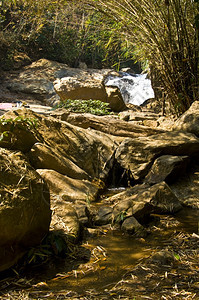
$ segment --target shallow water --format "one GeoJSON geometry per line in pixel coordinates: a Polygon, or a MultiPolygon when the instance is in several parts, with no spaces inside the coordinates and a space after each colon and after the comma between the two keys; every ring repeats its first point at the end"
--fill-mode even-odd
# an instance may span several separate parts
{"type": "Polygon", "coordinates": [[[145,239],[141,238],[136,238],[132,236],[125,235],[119,231],[110,231],[104,230],[104,234],[98,236],[94,238],[90,238],[81,246],[87,256],[91,255],[89,261],[85,263],[85,261],[72,261],[60,259],[42,267],[31,269],[31,276],[36,277],[40,281],[45,281],[51,291],[71,290],[82,294],[86,291],[91,290],[95,290],[99,292],[110,288],[120,280],[124,274],[133,269],[134,266],[139,263],[139,261],[153,253],[168,245],[169,238],[171,238],[172,234],[183,232],[194,233],[192,232],[198,233],[198,211],[191,209],[184,209],[175,216],[175,218],[171,216],[155,216],[154,220],[160,218],[160,222],[153,222],[151,232],[145,239]]]}

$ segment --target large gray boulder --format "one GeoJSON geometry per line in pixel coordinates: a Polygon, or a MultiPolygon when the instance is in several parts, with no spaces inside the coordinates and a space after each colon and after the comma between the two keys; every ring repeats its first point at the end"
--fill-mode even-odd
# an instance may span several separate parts
{"type": "Polygon", "coordinates": [[[0,148],[0,193],[1,197],[0,214],[0,271],[7,269],[17,262],[18,260],[24,253],[30,247],[38,245],[47,233],[48,232],[51,218],[50,201],[49,192],[47,186],[39,175],[30,165],[24,155],[20,152],[8,150],[0,148]]]}

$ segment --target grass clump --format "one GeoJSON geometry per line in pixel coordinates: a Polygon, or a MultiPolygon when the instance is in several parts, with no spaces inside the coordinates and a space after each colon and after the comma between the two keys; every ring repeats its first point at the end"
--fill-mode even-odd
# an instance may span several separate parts
{"type": "Polygon", "coordinates": [[[109,103],[106,103],[99,100],[72,100],[68,99],[57,105],[56,108],[64,108],[71,112],[86,113],[90,113],[96,115],[106,115],[113,114],[109,106],[109,103]]]}

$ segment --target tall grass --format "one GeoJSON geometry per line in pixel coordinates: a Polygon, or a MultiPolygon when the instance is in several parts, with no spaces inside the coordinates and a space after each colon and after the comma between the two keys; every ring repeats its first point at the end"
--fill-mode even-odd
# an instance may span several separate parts
{"type": "Polygon", "coordinates": [[[199,69],[198,65],[199,57],[199,23],[198,19],[199,7],[199,0],[94,0],[88,1],[97,8],[123,24],[123,31],[128,37],[131,42],[137,46],[137,55],[139,59],[147,59],[152,70],[154,70],[158,75],[160,82],[160,86],[177,114],[180,114],[187,110],[193,101],[199,100],[198,73],[199,69]]]}

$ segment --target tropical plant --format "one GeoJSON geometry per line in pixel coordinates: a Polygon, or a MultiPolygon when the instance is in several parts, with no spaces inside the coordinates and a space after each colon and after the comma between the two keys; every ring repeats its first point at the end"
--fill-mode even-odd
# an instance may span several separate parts
{"type": "Polygon", "coordinates": [[[55,107],[58,108],[64,108],[71,112],[88,113],[94,114],[97,115],[107,115],[112,113],[109,106],[109,103],[106,103],[99,100],[72,100],[68,99],[68,100],[63,101],[55,107]]]}
{"type": "Polygon", "coordinates": [[[180,114],[190,107],[192,102],[199,98],[199,87],[198,83],[199,59],[199,0],[91,0],[85,1],[92,6],[101,11],[105,14],[123,24],[122,31],[127,35],[129,40],[135,45],[137,49],[136,54],[139,60],[148,60],[152,73],[158,74],[161,83],[160,85],[173,107],[176,113],[180,114]]]}

